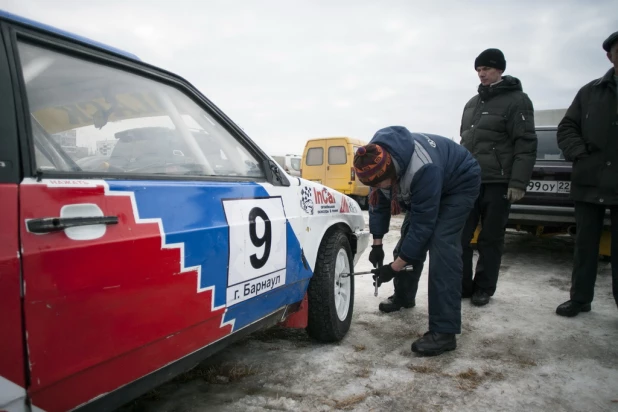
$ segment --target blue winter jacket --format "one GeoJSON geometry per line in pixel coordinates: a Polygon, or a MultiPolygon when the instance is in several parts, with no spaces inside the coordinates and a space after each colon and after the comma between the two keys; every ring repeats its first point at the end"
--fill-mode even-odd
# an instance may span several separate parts
{"type": "MultiPolygon", "coordinates": [[[[420,260],[433,233],[440,207],[441,199],[447,196],[474,191],[478,192],[480,181],[480,168],[477,162],[465,147],[443,136],[421,133],[411,133],[403,126],[392,126],[380,130],[375,134],[370,143],[378,144],[386,149],[394,159],[397,170],[399,189],[398,200],[403,209],[410,213],[410,225],[406,237],[402,243],[399,255],[404,261],[420,260]]],[[[380,239],[389,231],[390,217],[390,189],[371,189],[378,190],[378,204],[369,208],[369,221],[370,231],[375,239],[380,239]]]]}

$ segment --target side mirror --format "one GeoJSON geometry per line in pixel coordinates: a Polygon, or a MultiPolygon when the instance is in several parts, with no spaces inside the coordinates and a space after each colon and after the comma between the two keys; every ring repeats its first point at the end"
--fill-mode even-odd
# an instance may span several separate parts
{"type": "Polygon", "coordinates": [[[290,186],[290,182],[288,180],[285,175],[281,175],[278,165],[273,161],[269,159],[263,161],[264,169],[267,178],[273,185],[278,186],[290,186]]]}

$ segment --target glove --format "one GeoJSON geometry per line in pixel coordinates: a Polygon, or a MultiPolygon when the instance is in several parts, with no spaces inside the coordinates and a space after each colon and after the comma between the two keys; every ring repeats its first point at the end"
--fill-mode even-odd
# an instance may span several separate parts
{"type": "Polygon", "coordinates": [[[372,249],[369,255],[369,261],[373,264],[374,268],[377,268],[380,264],[381,266],[385,256],[382,245],[372,245],[371,247],[372,249]]]}
{"type": "Polygon", "coordinates": [[[525,194],[525,190],[523,190],[515,188],[510,188],[509,186],[507,193],[507,198],[510,203],[513,203],[518,201],[523,198],[525,194]]]}
{"type": "Polygon", "coordinates": [[[375,286],[377,281],[377,286],[380,287],[382,283],[386,283],[392,280],[396,276],[398,272],[392,269],[391,264],[389,264],[372,270],[371,272],[375,274],[371,277],[373,277],[374,281],[373,285],[375,286]]]}

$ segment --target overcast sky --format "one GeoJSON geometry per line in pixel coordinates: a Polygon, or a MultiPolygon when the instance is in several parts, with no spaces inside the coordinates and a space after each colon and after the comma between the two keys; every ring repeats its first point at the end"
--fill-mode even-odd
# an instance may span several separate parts
{"type": "Polygon", "coordinates": [[[403,125],[414,131],[440,134],[459,141],[459,128],[463,106],[476,92],[479,82],[473,67],[474,60],[481,51],[490,47],[501,48],[507,60],[506,73],[519,78],[537,110],[566,108],[582,85],[604,74],[611,67],[600,44],[611,33],[618,30],[618,0],[474,1],[336,1],[261,0],[257,1],[171,0],[0,0],[1,8],[132,52],[147,62],[177,73],[190,81],[225,112],[270,154],[301,153],[306,139],[324,136],[350,136],[369,141],[377,129],[391,125],[403,125]]]}

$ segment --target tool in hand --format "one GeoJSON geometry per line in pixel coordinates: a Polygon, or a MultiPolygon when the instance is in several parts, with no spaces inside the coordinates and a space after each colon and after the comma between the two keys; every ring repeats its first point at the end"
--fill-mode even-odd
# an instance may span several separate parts
{"type": "MultiPolygon", "coordinates": [[[[378,288],[379,290],[377,279],[374,283],[374,297],[377,297],[378,295],[378,288]]],[[[378,267],[379,268],[383,266],[383,260],[384,259],[380,260],[378,267]]]]}
{"type": "MultiPolygon", "coordinates": [[[[356,276],[361,275],[372,274],[374,273],[371,269],[370,271],[360,272],[346,273],[339,275],[342,277],[356,276]]],[[[413,266],[411,265],[405,267],[400,270],[401,271],[409,272],[413,270],[413,266]]]]}
{"type": "MultiPolygon", "coordinates": [[[[359,275],[373,274],[374,273],[371,269],[370,271],[358,272],[349,273],[339,275],[342,277],[358,276],[359,275]]],[[[400,271],[409,272],[413,270],[413,266],[412,265],[408,265],[400,270],[400,271]]],[[[378,289],[377,282],[376,283],[374,294],[377,298],[378,293],[378,289]]]]}

